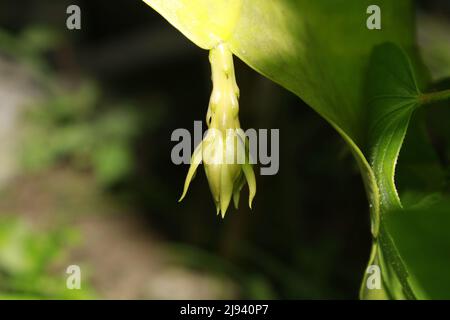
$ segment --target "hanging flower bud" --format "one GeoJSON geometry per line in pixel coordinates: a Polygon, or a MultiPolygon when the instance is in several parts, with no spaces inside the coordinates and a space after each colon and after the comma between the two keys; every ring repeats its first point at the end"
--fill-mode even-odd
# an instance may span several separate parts
{"type": "Polygon", "coordinates": [[[225,44],[221,44],[210,51],[209,59],[211,64],[213,88],[206,117],[208,129],[203,140],[196,148],[191,159],[191,165],[187,175],[182,196],[179,201],[184,198],[199,164],[203,161],[205,171],[216,207],[217,214],[221,213],[223,218],[232,198],[236,208],[238,207],[240,192],[246,181],[249,186],[249,208],[256,192],[256,185],[255,176],[250,161],[248,142],[240,126],[238,115],[239,111],[239,89],[236,83],[234,69],[232,53],[225,44]]]}

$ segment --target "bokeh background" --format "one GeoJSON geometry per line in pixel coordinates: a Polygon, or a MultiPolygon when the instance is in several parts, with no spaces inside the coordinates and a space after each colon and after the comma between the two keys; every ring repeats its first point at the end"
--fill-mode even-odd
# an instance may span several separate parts
{"type": "MultiPolygon", "coordinates": [[[[140,0],[90,1],[0,0],[0,298],[208,299],[225,298],[275,299],[331,298],[356,299],[370,248],[369,210],[356,164],[343,141],[333,129],[298,98],[260,75],[236,59],[237,80],[241,91],[241,122],[244,128],[280,128],[280,172],[274,176],[257,176],[258,190],[252,211],[242,201],[239,210],[231,209],[223,220],[215,215],[215,209],[203,171],[199,172],[182,204],[177,203],[189,166],[171,164],[170,153],[176,143],[169,140],[175,128],[193,129],[193,120],[204,120],[211,89],[208,53],[196,47],[140,0]],[[82,30],[66,30],[66,7],[71,4],[80,5],[82,13],[82,30]],[[82,290],[66,290],[66,268],[74,263],[82,269],[82,290]]],[[[418,37],[422,54],[434,77],[450,74],[450,3],[446,0],[418,0],[418,37]]]]}

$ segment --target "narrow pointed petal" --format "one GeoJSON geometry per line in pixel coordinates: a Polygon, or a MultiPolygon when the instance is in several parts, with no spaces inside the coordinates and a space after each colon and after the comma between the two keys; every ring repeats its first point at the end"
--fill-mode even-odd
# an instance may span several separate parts
{"type": "Polygon", "coordinates": [[[245,177],[243,173],[241,173],[236,186],[233,192],[233,200],[235,208],[238,209],[239,201],[240,197],[240,193],[246,181],[245,177]]]}
{"type": "Polygon", "coordinates": [[[182,195],[178,201],[179,202],[181,202],[184,198],[188,190],[191,181],[195,176],[196,171],[202,159],[202,143],[200,143],[195,149],[191,159],[191,164],[188,173],[186,177],[182,195]]]}
{"type": "Polygon", "coordinates": [[[234,180],[232,174],[231,176],[229,167],[236,166],[234,165],[222,165],[221,179],[220,202],[220,207],[222,215],[223,218],[231,201],[231,200],[233,193],[234,180]]]}
{"type": "Polygon", "coordinates": [[[219,202],[215,202],[216,210],[216,215],[219,215],[220,211],[220,203],[219,202]]]}
{"type": "Polygon", "coordinates": [[[233,201],[235,209],[238,209],[240,197],[240,191],[236,190],[235,190],[233,194],[233,201]]]}
{"type": "Polygon", "coordinates": [[[256,193],[256,181],[253,169],[251,164],[247,163],[245,163],[242,167],[246,179],[249,187],[249,207],[252,208],[252,202],[254,197],[256,193]]]}
{"type": "Polygon", "coordinates": [[[221,137],[221,133],[214,130],[210,130],[207,135],[203,141],[203,160],[204,168],[207,178],[208,182],[214,201],[216,204],[220,202],[221,178],[221,171],[223,159],[223,142],[221,137]]]}

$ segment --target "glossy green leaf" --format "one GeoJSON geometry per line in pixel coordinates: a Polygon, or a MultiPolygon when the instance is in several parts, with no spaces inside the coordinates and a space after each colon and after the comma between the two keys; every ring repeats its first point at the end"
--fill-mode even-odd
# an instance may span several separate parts
{"type": "MultiPolygon", "coordinates": [[[[395,184],[395,169],[402,144],[404,140],[413,111],[420,105],[421,94],[417,84],[416,76],[412,65],[406,53],[396,45],[392,43],[385,43],[374,48],[371,57],[368,72],[367,84],[368,116],[368,147],[366,151],[369,155],[379,193],[379,222],[374,238],[374,245],[372,257],[369,265],[376,264],[382,267],[384,290],[389,298],[404,299],[416,299],[408,272],[391,236],[385,227],[384,218],[388,210],[402,208],[395,184]]],[[[373,293],[362,288],[361,297],[369,297],[373,293]]]]}
{"type": "Polygon", "coordinates": [[[377,47],[373,52],[369,70],[368,92],[369,102],[369,116],[370,122],[369,131],[371,162],[380,190],[382,208],[390,208],[394,206],[400,206],[400,201],[396,189],[394,181],[396,163],[408,126],[412,113],[420,104],[420,93],[411,63],[405,53],[399,48],[391,43],[387,43],[377,47]]]}
{"type": "Polygon", "coordinates": [[[144,0],[146,3],[157,11],[174,26],[193,42],[203,49],[211,49],[216,46],[221,42],[225,42],[229,39],[233,32],[237,21],[240,17],[240,10],[242,6],[242,0],[217,0],[213,1],[209,0],[144,0]]]}
{"type": "MultiPolygon", "coordinates": [[[[395,172],[397,161],[403,159],[399,155],[412,115],[417,108],[435,99],[434,94],[422,94],[418,86],[419,73],[403,50],[391,43],[386,43],[375,48],[371,60],[368,74],[369,126],[369,150],[371,163],[380,193],[380,222],[379,231],[375,239],[375,254],[369,264],[375,262],[383,267],[385,288],[390,298],[422,298],[424,294],[422,287],[418,286],[408,264],[404,262],[403,252],[397,248],[398,240],[401,236],[395,230],[388,230],[386,223],[390,218],[392,210],[400,210],[402,206],[395,184],[395,172]]],[[[424,142],[415,122],[416,126],[412,133],[415,140],[415,152],[423,152],[421,156],[414,155],[415,163],[422,158],[427,167],[432,169],[433,177],[428,177],[427,181],[444,181],[438,177],[443,174],[433,156],[433,151],[424,142]]],[[[440,186],[434,185],[431,189],[438,190],[440,186]]],[[[422,189],[425,185],[422,178],[422,189]]],[[[409,159],[407,153],[405,159],[409,159]]],[[[438,97],[443,95],[439,92],[438,97]]],[[[411,162],[411,154],[409,158],[411,162]]]]}

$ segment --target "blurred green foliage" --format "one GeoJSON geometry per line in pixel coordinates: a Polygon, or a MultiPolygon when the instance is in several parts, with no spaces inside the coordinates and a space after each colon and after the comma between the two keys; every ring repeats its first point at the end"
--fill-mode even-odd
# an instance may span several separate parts
{"type": "Polygon", "coordinates": [[[122,181],[131,174],[134,164],[132,149],[132,142],[139,130],[139,117],[135,111],[135,106],[126,102],[114,102],[112,106],[105,107],[105,102],[98,84],[93,81],[84,80],[78,85],[69,86],[61,77],[48,63],[45,54],[61,45],[62,38],[55,28],[37,25],[26,29],[16,36],[0,29],[0,49],[15,60],[32,68],[33,75],[40,84],[39,90],[43,91],[43,96],[39,101],[28,107],[23,137],[22,159],[25,169],[35,171],[50,167],[58,163],[62,160],[68,160],[78,168],[84,170],[92,170],[100,184],[107,187],[122,181]]]}
{"type": "Polygon", "coordinates": [[[45,54],[59,45],[63,42],[63,38],[56,28],[44,25],[33,25],[26,28],[18,34],[12,34],[0,27],[0,49],[3,54],[6,55],[22,64],[26,65],[38,80],[47,86],[51,86],[51,81],[52,69],[49,65],[46,59],[45,54]]]}
{"type": "MultiPolygon", "coordinates": [[[[56,166],[66,164],[82,172],[89,171],[93,173],[100,187],[111,187],[121,182],[132,174],[135,165],[132,148],[135,135],[139,129],[139,120],[134,110],[135,106],[129,103],[114,103],[105,107],[105,100],[98,85],[95,81],[82,80],[80,84],[70,85],[49,65],[46,53],[59,45],[61,39],[54,28],[32,26],[15,36],[0,29],[0,49],[2,54],[27,67],[33,80],[39,84],[40,97],[26,107],[20,122],[20,162],[22,166],[22,174],[41,172],[56,166]]],[[[0,299],[88,299],[96,297],[87,280],[83,281],[82,290],[70,290],[66,288],[66,280],[65,267],[60,265],[71,248],[80,244],[76,231],[64,225],[58,225],[54,229],[38,232],[29,227],[22,219],[5,216],[0,214],[0,299]]]]}
{"type": "Polygon", "coordinates": [[[79,242],[77,233],[69,228],[61,227],[53,231],[38,232],[33,230],[22,220],[18,218],[0,216],[0,299],[86,299],[95,297],[91,288],[86,284],[79,290],[70,290],[66,288],[66,281],[65,266],[61,264],[69,248],[79,242]]]}
{"type": "Polygon", "coordinates": [[[22,158],[25,169],[35,171],[44,169],[60,163],[69,161],[74,167],[83,170],[92,170],[99,183],[104,187],[112,186],[126,179],[133,171],[134,162],[132,146],[133,139],[139,131],[139,119],[133,111],[133,107],[126,104],[118,105],[102,109],[99,105],[101,100],[99,90],[94,83],[88,82],[82,84],[79,88],[46,98],[39,102],[29,107],[26,117],[23,139],[22,158]]]}

